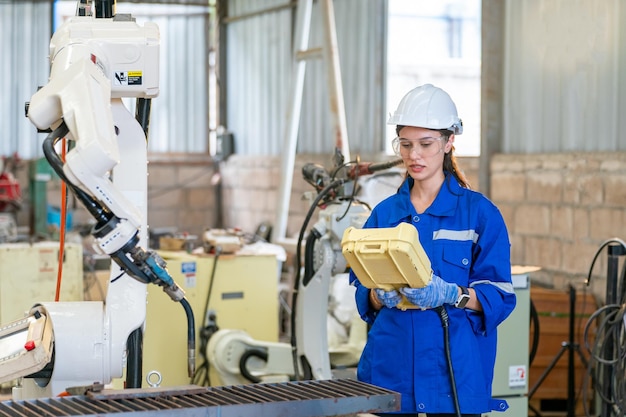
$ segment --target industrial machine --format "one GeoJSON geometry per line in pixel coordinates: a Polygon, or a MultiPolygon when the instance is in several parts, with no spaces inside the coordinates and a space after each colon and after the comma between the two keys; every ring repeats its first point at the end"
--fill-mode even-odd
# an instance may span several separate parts
{"type": "Polygon", "coordinates": [[[41,131],[49,133],[43,144],[44,155],[54,170],[97,222],[92,231],[98,252],[114,259],[106,302],[43,302],[34,306],[26,318],[0,328],[0,383],[19,378],[21,383],[14,388],[13,398],[47,397],[57,395],[74,386],[89,386],[96,382],[104,384],[122,376],[125,367],[128,388],[141,386],[141,377],[135,369],[140,369],[141,333],[146,311],[146,284],[153,282],[184,307],[188,325],[188,372],[193,375],[195,363],[195,340],[193,314],[181,290],[167,272],[164,261],[153,251],[143,249],[147,242],[146,206],[147,198],[147,164],[146,133],[150,99],[159,93],[159,29],[153,22],[139,26],[130,15],[114,15],[115,2],[100,2],[92,9],[89,2],[80,1],[76,16],[63,23],[52,37],[50,44],[50,81],[35,93],[27,105],[27,117],[41,131]],[[139,99],[137,120],[133,117],[122,102],[123,96],[139,99]],[[65,138],[75,144],[63,160],[57,151],[59,142],[65,138]]]}
{"type": "MultiPolygon", "coordinates": [[[[32,243],[4,243],[0,245],[0,324],[23,317],[24,313],[32,307],[33,300],[55,300],[57,270],[60,253],[58,242],[44,241],[32,243]]],[[[66,242],[63,251],[63,284],[59,291],[58,298],[64,301],[78,301],[83,300],[84,287],[83,282],[83,246],[77,243],[66,242]]]]}
{"type": "MultiPolygon", "coordinates": [[[[168,270],[174,279],[183,289],[196,317],[197,350],[196,373],[191,383],[202,386],[224,385],[208,362],[203,348],[217,328],[243,330],[256,339],[274,342],[279,341],[279,282],[277,272],[280,264],[275,255],[257,253],[253,255],[219,253],[208,255],[194,255],[181,252],[160,252],[167,263],[168,270]]],[[[173,341],[184,340],[186,328],[175,325],[179,307],[163,295],[157,286],[148,286],[147,318],[144,335],[143,370],[145,375],[158,372],[162,379],[159,387],[170,387],[190,384],[185,365],[185,345],[173,341]]]]}
{"type": "MultiPolygon", "coordinates": [[[[260,384],[245,388],[236,386],[217,389],[191,386],[165,389],[141,389],[141,353],[142,331],[146,317],[146,284],[156,284],[184,308],[187,319],[187,361],[189,377],[193,377],[195,370],[195,327],[193,313],[184,293],[171,277],[162,258],[147,247],[147,168],[146,139],[150,99],[158,95],[159,30],[155,24],[138,25],[130,15],[114,15],[115,1],[96,1],[93,10],[89,0],[79,0],[76,16],[64,23],[53,35],[50,45],[50,78],[48,83],[34,94],[27,106],[27,116],[38,129],[49,133],[44,142],[44,155],[54,170],[97,222],[92,231],[98,252],[114,260],[105,302],[44,302],[34,305],[25,317],[0,327],[0,382],[17,379],[18,383],[13,389],[13,401],[0,403],[0,416],[11,415],[39,416],[128,414],[137,411],[144,415],[229,416],[286,415],[297,416],[345,415],[362,412],[393,411],[399,408],[399,394],[356,381],[349,380],[288,382],[281,384],[260,384]],[[125,390],[105,390],[104,386],[122,375],[126,370],[125,390]],[[136,119],[132,116],[122,102],[123,97],[138,98],[136,119]],[[58,153],[58,143],[67,138],[75,144],[63,159],[58,153]]],[[[308,379],[329,377],[315,359],[303,362],[308,379]]],[[[297,332],[305,345],[316,329],[297,332]]],[[[319,284],[317,300],[325,300],[327,288],[319,284]]],[[[321,281],[310,275],[304,281],[321,281]]],[[[336,181],[327,187],[336,191],[336,181]]],[[[318,304],[304,307],[319,309],[318,304]]]]}
{"type": "MultiPolygon", "coordinates": [[[[351,227],[361,228],[370,213],[370,207],[357,199],[357,181],[360,176],[391,168],[402,161],[397,160],[375,164],[355,162],[345,163],[340,152],[336,150],[333,159],[334,167],[331,173],[318,164],[308,163],[302,169],[304,179],[316,189],[317,195],[313,200],[299,234],[296,253],[302,254],[302,242],[306,239],[304,251],[304,266],[300,266],[300,257],[296,257],[296,270],[291,307],[291,343],[272,342],[256,340],[243,330],[221,329],[212,335],[207,346],[207,357],[224,384],[239,384],[263,381],[283,381],[303,379],[331,379],[333,375],[332,367],[343,367],[356,364],[365,343],[367,330],[364,322],[357,317],[353,322],[349,316],[339,319],[332,312],[335,305],[332,294],[341,294],[348,284],[346,260],[342,253],[341,241],[345,230],[351,227]],[[328,342],[328,316],[348,327],[345,338],[328,342]],[[308,225],[316,209],[320,209],[318,221],[308,231],[308,225]]],[[[353,291],[349,296],[353,301],[353,291]]]]}

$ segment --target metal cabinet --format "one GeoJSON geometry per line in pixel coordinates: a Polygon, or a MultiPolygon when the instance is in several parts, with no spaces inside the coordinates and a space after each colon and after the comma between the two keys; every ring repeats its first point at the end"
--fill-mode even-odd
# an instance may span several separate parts
{"type": "MultiPolygon", "coordinates": [[[[35,303],[54,301],[57,284],[59,251],[59,242],[51,242],[32,243],[9,243],[0,245],[0,323],[7,323],[22,317],[35,303]]],[[[83,301],[83,272],[82,245],[75,243],[66,243],[63,252],[63,271],[60,292],[60,301],[83,301]]]]}
{"type": "Polygon", "coordinates": [[[516,307],[509,317],[498,327],[498,342],[493,384],[492,389],[493,397],[506,399],[510,408],[504,412],[496,412],[484,414],[484,416],[497,417],[528,417],[528,372],[529,350],[530,300],[530,273],[538,269],[534,267],[513,267],[512,272],[513,285],[517,299],[516,307]]]}

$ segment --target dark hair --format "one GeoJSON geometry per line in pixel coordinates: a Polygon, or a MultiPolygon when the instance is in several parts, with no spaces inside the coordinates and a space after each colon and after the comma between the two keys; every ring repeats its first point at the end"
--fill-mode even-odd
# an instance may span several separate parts
{"type": "MultiPolygon", "coordinates": [[[[449,152],[444,154],[443,166],[443,170],[452,174],[463,188],[471,188],[469,183],[467,179],[460,169],[455,155],[454,154],[454,144],[449,152]]],[[[440,132],[442,136],[445,136],[446,143],[453,132],[449,130],[445,129],[434,129],[440,132]]],[[[399,137],[401,129],[406,125],[396,125],[396,133],[399,137]]],[[[406,176],[409,176],[408,171],[406,176]]]]}

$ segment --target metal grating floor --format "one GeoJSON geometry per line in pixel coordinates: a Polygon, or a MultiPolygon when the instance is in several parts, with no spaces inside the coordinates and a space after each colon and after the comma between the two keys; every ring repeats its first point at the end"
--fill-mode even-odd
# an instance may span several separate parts
{"type": "Polygon", "coordinates": [[[350,379],[288,382],[284,383],[266,383],[219,387],[206,387],[190,386],[173,388],[114,390],[78,396],[0,402],[0,417],[109,416],[120,417],[138,414],[143,417],[155,416],[214,417],[294,417],[341,416],[362,413],[398,411],[400,406],[400,395],[392,391],[350,379]]]}

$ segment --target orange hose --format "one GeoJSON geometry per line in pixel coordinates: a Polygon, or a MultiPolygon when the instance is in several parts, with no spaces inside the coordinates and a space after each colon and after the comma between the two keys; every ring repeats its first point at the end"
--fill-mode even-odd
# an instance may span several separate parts
{"type": "MultiPolygon", "coordinates": [[[[61,185],[61,209],[59,245],[58,273],[57,278],[55,298],[55,302],[58,302],[60,298],[60,294],[62,278],[65,237],[66,221],[67,205],[66,203],[67,199],[67,185],[62,180],[61,185]]],[[[62,142],[61,158],[63,162],[65,161],[66,147],[66,139],[63,137],[62,142]]]]}

